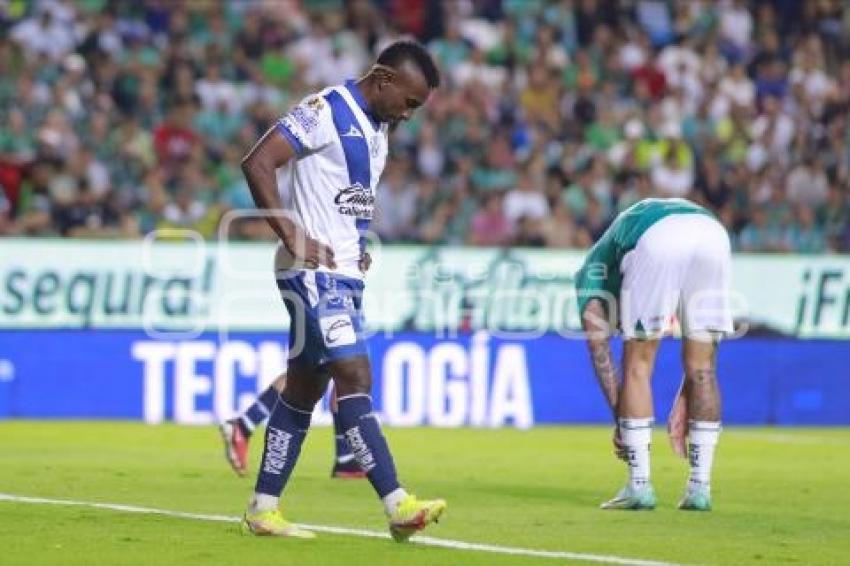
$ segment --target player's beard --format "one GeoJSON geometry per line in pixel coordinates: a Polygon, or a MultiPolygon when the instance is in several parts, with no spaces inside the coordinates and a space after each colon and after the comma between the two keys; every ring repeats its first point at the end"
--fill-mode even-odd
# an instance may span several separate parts
{"type": "Polygon", "coordinates": [[[394,132],[398,127],[400,125],[401,121],[400,119],[391,119],[388,124],[389,124],[389,130],[390,132],[394,132]]]}

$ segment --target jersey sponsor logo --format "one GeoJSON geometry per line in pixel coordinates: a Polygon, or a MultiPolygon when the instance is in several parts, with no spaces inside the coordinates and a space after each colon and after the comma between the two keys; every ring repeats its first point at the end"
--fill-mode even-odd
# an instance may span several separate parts
{"type": "Polygon", "coordinates": [[[347,132],[340,135],[343,137],[358,137],[363,138],[364,136],[362,132],[356,127],[352,124],[347,132]]]}
{"type": "Polygon", "coordinates": [[[375,198],[371,191],[360,183],[354,183],[354,184],[344,188],[339,191],[334,200],[340,214],[348,216],[352,216],[363,219],[372,219],[375,198]]]}
{"type": "Polygon", "coordinates": [[[348,345],[356,344],[356,336],[350,316],[347,314],[339,314],[321,318],[319,322],[323,337],[326,346],[333,348],[348,345]]]}
{"type": "Polygon", "coordinates": [[[319,125],[318,112],[303,106],[297,106],[291,111],[289,116],[293,122],[301,127],[305,133],[309,133],[319,125]]]}

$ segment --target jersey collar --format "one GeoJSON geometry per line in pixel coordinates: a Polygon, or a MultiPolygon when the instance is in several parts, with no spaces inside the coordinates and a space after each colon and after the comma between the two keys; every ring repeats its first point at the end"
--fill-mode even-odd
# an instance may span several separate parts
{"type": "Polygon", "coordinates": [[[350,79],[345,82],[345,86],[351,94],[357,104],[370,121],[373,127],[377,131],[380,127],[380,122],[375,117],[368,105],[362,92],[353,79],[350,79]]]}

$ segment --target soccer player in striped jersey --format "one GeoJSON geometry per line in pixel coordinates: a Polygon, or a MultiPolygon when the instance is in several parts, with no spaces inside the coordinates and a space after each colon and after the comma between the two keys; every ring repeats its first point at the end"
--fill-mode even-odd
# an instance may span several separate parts
{"type": "Polygon", "coordinates": [[[629,465],[629,483],[612,499],[601,506],[606,509],[653,509],[657,500],[650,480],[650,445],[653,416],[651,380],[659,340],[678,314],[683,336],[684,380],[670,417],[671,440],[679,455],[684,455],[684,438],[687,433],[691,473],[679,508],[708,511],[711,507],[710,478],[714,452],[720,432],[720,399],[716,375],[716,356],[719,339],[732,330],[729,296],[731,257],[727,231],[706,209],[683,199],[645,199],[622,212],[592,248],[575,278],[582,324],[587,336],[594,370],[616,420],[614,441],[619,455],[629,465]],[[608,340],[618,321],[623,337],[623,378],[618,381],[608,340]]]}
{"type": "Polygon", "coordinates": [[[288,367],[285,384],[270,415],[266,428],[264,449],[254,493],[242,522],[243,530],[256,534],[313,538],[313,534],[285,520],[278,502],[299,456],[315,404],[325,392],[332,377],[337,395],[337,414],[344,437],[384,506],[392,536],[401,542],[440,517],[447,504],[442,500],[420,500],[400,486],[392,456],[371,403],[372,373],[363,329],[362,301],[364,275],[361,264],[378,181],[386,161],[389,130],[413,115],[439,84],[439,72],[427,51],[416,42],[399,41],[386,48],[365,77],[308,96],[266,132],[243,160],[242,167],[255,202],[281,241],[275,259],[277,284],[290,318],[288,367]],[[276,170],[282,168],[291,186],[292,202],[284,209],[276,180],[276,170]]]}

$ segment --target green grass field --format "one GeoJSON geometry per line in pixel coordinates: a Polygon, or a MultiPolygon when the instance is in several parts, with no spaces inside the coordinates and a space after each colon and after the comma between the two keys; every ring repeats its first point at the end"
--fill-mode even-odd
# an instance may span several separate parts
{"type": "MultiPolygon", "coordinates": [[[[514,547],[694,564],[849,564],[850,553],[850,430],[727,429],[720,440],[715,471],[713,513],[684,513],[674,509],[686,476],[686,462],[674,458],[660,429],[655,434],[653,474],[660,505],[654,512],[602,512],[596,506],[620,488],[625,472],[609,451],[609,429],[593,427],[537,428],[531,431],[493,430],[400,429],[387,432],[404,483],[421,496],[444,496],[450,504],[444,519],[427,533],[433,537],[514,547]]],[[[0,492],[15,495],[137,505],[179,511],[239,516],[251,491],[254,479],[239,479],[224,465],[216,429],[117,423],[7,422],[0,424],[0,492]]],[[[314,542],[246,537],[238,533],[237,524],[99,509],[0,501],[0,564],[388,564],[420,565],[584,562],[439,548],[347,535],[321,534],[314,542]]],[[[383,512],[366,481],[330,481],[331,433],[326,427],[311,432],[284,500],[289,518],[304,523],[383,531],[383,512]]],[[[253,443],[255,463],[261,443],[253,443]]]]}

